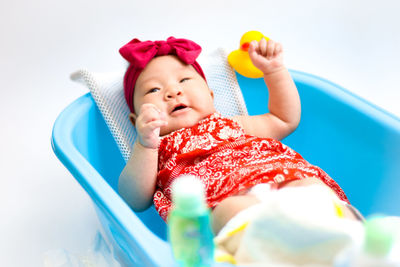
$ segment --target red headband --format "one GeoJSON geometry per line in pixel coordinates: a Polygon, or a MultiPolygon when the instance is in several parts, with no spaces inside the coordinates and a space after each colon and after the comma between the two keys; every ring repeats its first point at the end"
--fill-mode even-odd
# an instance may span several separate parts
{"type": "Polygon", "coordinates": [[[186,39],[177,39],[173,37],[169,37],[166,41],[146,41],[142,42],[136,38],[120,48],[119,52],[130,64],[124,76],[124,91],[126,100],[131,112],[134,112],[133,99],[135,84],[139,75],[150,61],[156,56],[171,55],[175,55],[186,64],[192,65],[199,74],[206,80],[205,76],[200,66],[196,61],[197,58],[201,51],[201,47],[194,42],[186,39]]]}

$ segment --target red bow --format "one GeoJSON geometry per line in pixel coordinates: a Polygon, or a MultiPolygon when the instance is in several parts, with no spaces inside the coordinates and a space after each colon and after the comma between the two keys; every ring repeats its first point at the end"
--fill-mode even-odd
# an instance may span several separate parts
{"type": "Polygon", "coordinates": [[[177,39],[173,37],[169,37],[166,41],[146,41],[142,42],[136,38],[131,41],[122,47],[119,51],[121,55],[137,69],[144,69],[148,62],[156,56],[168,55],[169,54],[174,54],[178,56],[180,60],[187,64],[193,64],[198,56],[201,52],[201,47],[194,42],[186,39],[177,39]]]}
{"type": "Polygon", "coordinates": [[[124,76],[124,92],[126,100],[131,112],[134,112],[133,99],[135,84],[139,75],[150,61],[156,56],[171,55],[175,55],[184,63],[192,65],[199,74],[206,80],[205,76],[200,66],[196,61],[196,59],[201,52],[201,47],[194,42],[186,39],[177,39],[173,37],[169,37],[166,41],[148,41],[142,42],[136,38],[125,45],[119,50],[120,53],[130,64],[124,76]]]}

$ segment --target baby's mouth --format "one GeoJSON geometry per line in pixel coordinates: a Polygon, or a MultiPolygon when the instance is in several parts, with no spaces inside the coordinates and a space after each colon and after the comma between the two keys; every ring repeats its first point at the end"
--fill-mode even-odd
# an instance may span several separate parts
{"type": "Polygon", "coordinates": [[[180,110],[187,108],[187,106],[183,104],[178,104],[180,105],[175,106],[173,110],[170,112],[173,113],[180,110]]]}

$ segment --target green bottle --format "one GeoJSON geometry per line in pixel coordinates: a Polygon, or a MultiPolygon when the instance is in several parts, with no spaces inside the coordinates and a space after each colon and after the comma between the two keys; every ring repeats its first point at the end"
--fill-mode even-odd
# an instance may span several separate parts
{"type": "Polygon", "coordinates": [[[168,238],[171,244],[174,257],[181,266],[186,267],[212,266],[214,259],[214,252],[213,233],[211,228],[210,215],[210,209],[206,206],[204,194],[204,186],[200,180],[193,176],[181,176],[175,180],[172,186],[172,195],[173,207],[168,218],[168,238]]]}
{"type": "Polygon", "coordinates": [[[375,216],[368,218],[363,225],[364,229],[364,237],[363,244],[355,244],[343,250],[340,256],[335,263],[335,267],[400,267],[400,256],[399,252],[400,244],[400,219],[393,217],[377,216],[376,214],[375,216]]]}

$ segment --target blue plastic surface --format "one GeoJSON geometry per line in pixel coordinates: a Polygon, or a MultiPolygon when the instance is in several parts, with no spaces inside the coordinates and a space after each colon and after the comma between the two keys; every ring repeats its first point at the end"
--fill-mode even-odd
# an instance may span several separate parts
{"type": "MultiPolygon", "coordinates": [[[[297,151],[307,160],[323,169],[341,185],[352,203],[366,216],[375,213],[381,213],[400,216],[398,204],[400,200],[400,124],[399,119],[357,97],[333,83],[311,75],[295,71],[290,71],[298,88],[302,103],[302,119],[298,129],[283,142],[297,151]]],[[[90,196],[94,203],[100,222],[120,261],[129,266],[174,266],[170,247],[166,240],[166,225],[160,218],[153,207],[142,213],[134,213],[120,197],[116,190],[118,177],[124,166],[124,162],[115,142],[108,129],[90,94],[86,94],[75,101],[61,113],[54,124],[52,142],[54,152],[90,196]]],[[[262,79],[250,79],[237,75],[250,114],[261,114],[267,111],[268,93],[262,79]]],[[[217,266],[229,266],[224,263],[217,266]]]]}

